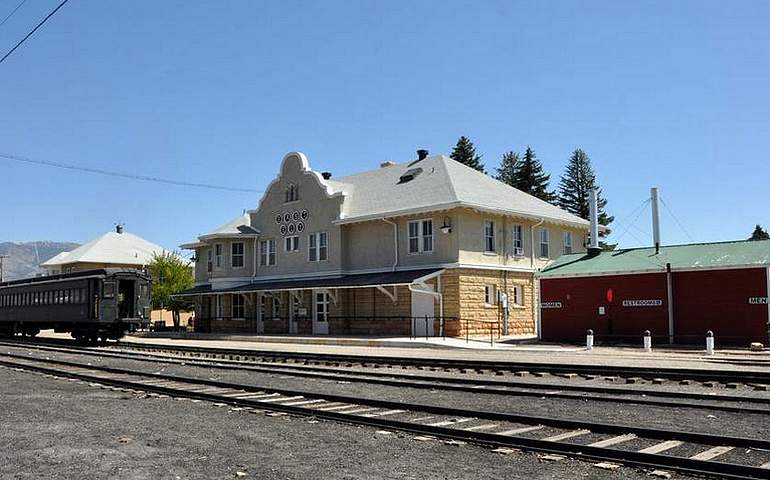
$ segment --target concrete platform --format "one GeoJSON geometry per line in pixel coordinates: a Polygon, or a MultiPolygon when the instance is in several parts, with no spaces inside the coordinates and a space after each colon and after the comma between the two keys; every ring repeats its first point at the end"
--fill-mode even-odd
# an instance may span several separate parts
{"type": "MultiPolygon", "coordinates": [[[[139,332],[131,335],[131,338],[161,339],[206,340],[261,343],[272,343],[302,345],[357,346],[365,347],[408,348],[435,348],[478,349],[483,350],[492,349],[529,348],[539,351],[546,349],[562,349],[566,347],[556,346],[522,346],[537,342],[537,337],[532,335],[514,335],[502,337],[491,342],[487,339],[474,338],[469,340],[457,338],[426,337],[392,337],[312,336],[290,335],[243,335],[176,332],[139,332]]],[[[572,348],[577,352],[580,348],[572,348]]]]}
{"type": "MultiPolygon", "coordinates": [[[[514,362],[608,366],[635,366],[653,368],[692,368],[708,370],[737,370],[770,372],[770,354],[766,352],[752,352],[737,350],[718,351],[714,356],[707,356],[703,350],[676,348],[656,348],[647,354],[639,347],[597,347],[590,352],[581,347],[573,345],[496,343],[493,347],[482,342],[468,342],[457,339],[432,339],[426,340],[392,339],[376,339],[341,337],[295,337],[291,336],[271,337],[235,336],[220,338],[200,334],[195,338],[174,338],[142,335],[126,337],[124,341],[157,345],[185,346],[278,352],[372,356],[400,358],[414,358],[460,360],[484,360],[502,362],[514,362]],[[287,343],[283,342],[298,339],[306,340],[287,343]]],[[[43,331],[41,337],[70,339],[69,335],[43,331]]]]}

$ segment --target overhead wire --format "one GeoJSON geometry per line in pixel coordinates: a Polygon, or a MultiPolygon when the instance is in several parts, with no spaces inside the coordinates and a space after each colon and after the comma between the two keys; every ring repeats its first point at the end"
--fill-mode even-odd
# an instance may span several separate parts
{"type": "Polygon", "coordinates": [[[70,0],[64,0],[42,20],[10,50],[0,59],[0,65],[20,46],[29,38],[44,24],[66,4],[70,0]]]}
{"type": "Polygon", "coordinates": [[[151,182],[182,186],[201,188],[216,190],[236,192],[255,193],[262,193],[262,191],[253,189],[189,182],[142,175],[131,174],[89,167],[84,167],[66,163],[35,159],[10,154],[0,153],[0,158],[31,164],[53,167],[102,175],[151,182]]]}
{"type": "Polygon", "coordinates": [[[696,243],[694,238],[690,234],[679,219],[673,212],[672,210],[665,201],[661,195],[660,200],[663,205],[685,235],[687,236],[691,243],[696,243]]]}
{"type": "Polygon", "coordinates": [[[0,20],[0,27],[2,27],[26,2],[28,0],[22,0],[1,22],[0,20]]]}
{"type": "Polygon", "coordinates": [[[615,242],[619,242],[626,234],[629,234],[641,243],[645,242],[637,236],[630,230],[631,228],[639,218],[644,211],[644,208],[651,202],[651,198],[647,198],[640,203],[632,212],[625,217],[623,221],[616,220],[615,222],[622,226],[625,225],[624,231],[616,237],[612,238],[615,242]],[[629,218],[636,213],[636,215],[630,223],[626,223],[625,220],[629,218]]]}

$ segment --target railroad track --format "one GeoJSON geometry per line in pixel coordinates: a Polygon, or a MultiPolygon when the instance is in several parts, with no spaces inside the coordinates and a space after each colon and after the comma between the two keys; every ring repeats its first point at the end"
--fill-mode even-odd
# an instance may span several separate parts
{"type": "Polygon", "coordinates": [[[391,371],[385,372],[363,372],[346,369],[318,367],[305,365],[246,362],[238,360],[209,360],[183,359],[149,353],[96,350],[26,344],[22,345],[0,342],[0,345],[18,348],[29,348],[51,352],[102,357],[230,370],[239,370],[270,374],[276,374],[325,380],[365,383],[397,387],[464,392],[476,394],[490,394],[562,399],[668,407],[704,409],[736,413],[769,414],[770,397],[749,397],[742,395],[715,394],[588,385],[571,385],[516,381],[507,381],[428,375],[404,374],[391,371]]]}
{"type": "Polygon", "coordinates": [[[325,394],[313,392],[262,387],[97,366],[67,361],[35,358],[3,352],[0,357],[0,365],[19,370],[77,379],[95,386],[108,386],[203,400],[247,408],[313,417],[443,438],[467,441],[500,448],[516,448],[659,469],[669,469],[694,474],[736,479],[770,478],[770,441],[757,439],[643,428],[632,426],[471,410],[325,394]]]}

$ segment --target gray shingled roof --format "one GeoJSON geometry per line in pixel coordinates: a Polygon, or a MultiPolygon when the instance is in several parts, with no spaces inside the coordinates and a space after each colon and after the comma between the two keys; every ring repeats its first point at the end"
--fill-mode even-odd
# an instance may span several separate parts
{"type": "Polygon", "coordinates": [[[343,189],[346,193],[342,222],[346,223],[389,216],[464,206],[492,212],[535,218],[544,218],[551,221],[583,226],[588,226],[589,222],[546,202],[500,182],[491,177],[466,166],[442,154],[416,162],[392,165],[354,175],[334,179],[336,188],[343,189]],[[406,172],[416,168],[423,170],[409,182],[399,183],[400,177],[406,172]]]}

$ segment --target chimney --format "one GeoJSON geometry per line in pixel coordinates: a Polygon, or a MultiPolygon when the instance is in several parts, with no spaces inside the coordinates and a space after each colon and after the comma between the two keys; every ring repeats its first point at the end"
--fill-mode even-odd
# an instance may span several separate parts
{"type": "Polygon", "coordinates": [[[422,160],[428,157],[429,153],[430,152],[426,149],[418,149],[417,152],[418,160],[422,160]]]}
{"type": "Polygon", "coordinates": [[[592,188],[589,192],[589,206],[590,228],[590,240],[588,250],[589,255],[596,255],[602,251],[599,245],[598,204],[597,192],[595,188],[592,188]]]}
{"type": "Polygon", "coordinates": [[[396,165],[396,162],[390,161],[385,161],[380,164],[380,168],[384,168],[396,165]]]}
{"type": "Polygon", "coordinates": [[[116,226],[116,231],[118,234],[122,234],[123,232],[124,227],[122,224],[118,223],[116,226]]]}
{"type": "Polygon", "coordinates": [[[328,180],[332,177],[332,173],[327,171],[321,173],[323,179],[328,180]]]}
{"type": "Polygon", "coordinates": [[[655,248],[655,253],[659,255],[660,247],[660,236],[659,213],[659,196],[657,187],[653,187],[651,190],[651,199],[652,221],[653,237],[653,241],[655,248]]]}

